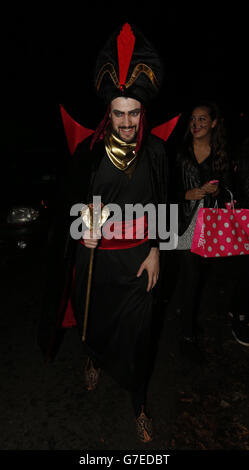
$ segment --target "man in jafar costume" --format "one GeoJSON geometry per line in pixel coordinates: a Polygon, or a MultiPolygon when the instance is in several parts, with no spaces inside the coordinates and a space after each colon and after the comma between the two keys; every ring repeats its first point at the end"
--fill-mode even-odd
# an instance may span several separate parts
{"type": "Polygon", "coordinates": [[[85,377],[88,390],[92,390],[97,386],[101,369],[106,371],[123,387],[130,392],[135,418],[137,435],[142,442],[149,442],[152,438],[152,420],[148,417],[146,403],[148,384],[152,372],[155,353],[154,325],[157,320],[159,289],[159,239],[149,238],[146,213],[142,216],[126,221],[123,216],[126,204],[156,205],[166,203],[167,187],[167,163],[163,141],[146,130],[145,109],[150,101],[157,95],[162,78],[162,65],[157,53],[141,32],[125,24],[122,29],[112,35],[98,56],[95,71],[95,84],[97,92],[108,106],[106,114],[94,133],[78,145],[71,159],[58,201],[55,219],[51,229],[48,252],[49,265],[47,286],[39,332],[39,341],[47,361],[52,359],[58,339],[58,332],[64,324],[68,308],[69,296],[79,331],[82,337],[90,253],[94,250],[91,288],[86,335],[83,345],[87,348],[89,356],[85,369],[85,377]],[[109,220],[104,224],[101,237],[86,229],[81,240],[74,240],[70,234],[71,218],[70,210],[73,205],[81,203],[87,205],[93,202],[93,196],[100,196],[104,206],[115,203],[122,209],[122,218],[119,222],[123,234],[128,225],[136,226],[137,230],[144,226],[144,236],[140,238],[105,238],[104,234],[109,220]]]}

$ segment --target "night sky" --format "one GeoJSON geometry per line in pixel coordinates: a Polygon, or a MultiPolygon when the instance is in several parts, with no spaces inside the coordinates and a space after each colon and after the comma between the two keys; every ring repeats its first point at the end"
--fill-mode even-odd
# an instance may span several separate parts
{"type": "Polygon", "coordinates": [[[165,63],[165,80],[160,96],[152,108],[153,122],[158,124],[179,113],[184,113],[199,97],[213,99],[221,106],[233,138],[243,139],[248,133],[245,123],[248,118],[248,51],[247,10],[245,2],[242,7],[238,2],[226,4],[222,12],[217,7],[218,2],[198,2],[197,6],[190,5],[179,6],[165,2],[137,2],[133,4],[121,3],[117,11],[117,2],[105,2],[108,6],[98,3],[79,8],[79,4],[69,3],[52,12],[48,7],[43,5],[8,12],[3,20],[5,24],[3,60],[4,78],[2,117],[3,145],[6,150],[39,146],[48,147],[56,145],[56,137],[60,119],[58,104],[62,103],[72,116],[87,127],[95,127],[101,118],[105,110],[94,93],[92,82],[92,72],[97,53],[112,31],[126,22],[137,25],[157,48],[165,63]]]}

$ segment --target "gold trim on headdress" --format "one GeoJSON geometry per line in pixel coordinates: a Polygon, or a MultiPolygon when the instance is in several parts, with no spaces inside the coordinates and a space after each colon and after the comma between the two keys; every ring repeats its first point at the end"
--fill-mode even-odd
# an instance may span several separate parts
{"type": "MultiPolygon", "coordinates": [[[[141,63],[136,65],[133,71],[129,80],[125,84],[125,88],[128,88],[134,83],[141,73],[144,73],[148,77],[155,88],[159,87],[158,81],[154,73],[150,67],[145,64],[141,63]]],[[[96,82],[96,88],[98,92],[103,78],[106,73],[110,73],[109,74],[115,86],[119,89],[120,85],[114,66],[110,62],[103,65],[98,74],[96,82]]]]}
{"type": "Polygon", "coordinates": [[[126,88],[129,88],[135,81],[141,73],[143,73],[149,78],[152,83],[154,87],[158,88],[159,86],[159,84],[155,75],[151,68],[145,64],[141,63],[142,64],[137,64],[134,69],[129,80],[128,81],[125,85],[126,88]]]}
{"type": "Polygon", "coordinates": [[[103,65],[98,74],[96,82],[96,88],[98,92],[103,78],[106,73],[110,73],[109,74],[113,82],[118,89],[120,86],[118,78],[114,67],[113,64],[109,63],[107,63],[103,65]]]}

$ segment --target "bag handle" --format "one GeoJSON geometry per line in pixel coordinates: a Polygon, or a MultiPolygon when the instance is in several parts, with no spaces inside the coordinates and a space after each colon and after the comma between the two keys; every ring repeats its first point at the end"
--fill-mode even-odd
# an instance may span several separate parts
{"type": "MultiPolygon", "coordinates": [[[[233,194],[228,188],[224,188],[229,192],[231,198],[231,202],[229,203],[231,208],[233,211],[234,213],[235,209],[235,204],[233,194]]],[[[216,208],[218,212],[219,207],[218,204],[218,200],[216,199],[214,206],[215,210],[216,208]]]]}
{"type": "Polygon", "coordinates": [[[233,195],[231,191],[227,188],[224,188],[229,192],[231,199],[230,206],[232,210],[233,208],[233,213],[235,210],[235,204],[233,195]]]}

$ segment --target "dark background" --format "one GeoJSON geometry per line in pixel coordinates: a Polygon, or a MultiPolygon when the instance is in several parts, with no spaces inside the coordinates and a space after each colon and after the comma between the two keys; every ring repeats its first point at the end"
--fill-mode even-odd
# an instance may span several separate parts
{"type": "Polygon", "coordinates": [[[247,29],[248,25],[246,5],[238,2],[219,7],[217,2],[199,2],[195,5],[191,4],[169,3],[164,1],[127,3],[107,2],[88,2],[60,4],[57,8],[41,3],[34,6],[10,7],[2,17],[3,37],[2,46],[2,79],[1,133],[2,161],[12,162],[11,169],[15,171],[20,164],[31,172],[41,165],[56,172],[63,155],[68,152],[59,114],[59,102],[80,123],[94,129],[102,117],[105,110],[94,93],[92,75],[96,55],[113,30],[127,22],[137,25],[155,45],[162,57],[165,65],[165,79],[160,95],[151,108],[152,124],[156,126],[179,113],[184,113],[200,97],[213,99],[220,105],[226,122],[229,139],[234,148],[248,135],[248,82],[247,29]]]}
{"type": "MultiPolygon", "coordinates": [[[[137,24],[158,49],[165,61],[165,81],[160,96],[151,109],[151,121],[156,125],[189,109],[199,96],[214,99],[221,106],[227,125],[229,138],[234,149],[248,134],[248,14],[245,2],[223,3],[222,12],[218,2],[199,1],[195,6],[191,3],[144,2],[128,3],[107,2],[88,5],[82,0],[80,6],[71,2],[52,11],[54,4],[36,3],[29,7],[10,5],[8,11],[1,10],[1,79],[1,159],[0,204],[19,200],[26,194],[44,198],[50,181],[52,186],[65,158],[70,158],[59,112],[59,102],[81,124],[94,129],[106,111],[95,96],[92,84],[92,71],[97,53],[112,31],[126,22],[137,24]]],[[[0,449],[41,450],[90,449],[102,451],[112,449],[145,449],[136,439],[129,397],[104,373],[99,388],[91,397],[83,386],[83,365],[86,359],[75,330],[68,332],[54,364],[45,365],[37,342],[37,326],[41,309],[43,274],[43,244],[47,234],[37,224],[37,240],[31,230],[31,238],[35,240],[33,251],[8,250],[0,238],[1,321],[0,346],[2,355],[0,404],[4,430],[1,434],[0,449]]],[[[237,272],[247,272],[225,263],[235,261],[229,259],[209,273],[209,283],[205,289],[200,310],[206,320],[208,367],[201,370],[183,359],[179,349],[181,292],[177,288],[169,305],[165,306],[165,325],[162,331],[158,357],[150,391],[156,438],[147,449],[232,450],[249,450],[248,377],[248,350],[233,340],[227,314],[232,283],[236,281],[237,272]]],[[[172,281],[177,274],[177,264],[173,257],[168,269],[174,266],[172,281]]],[[[14,232],[12,240],[22,240],[23,233],[14,232]]]]}

